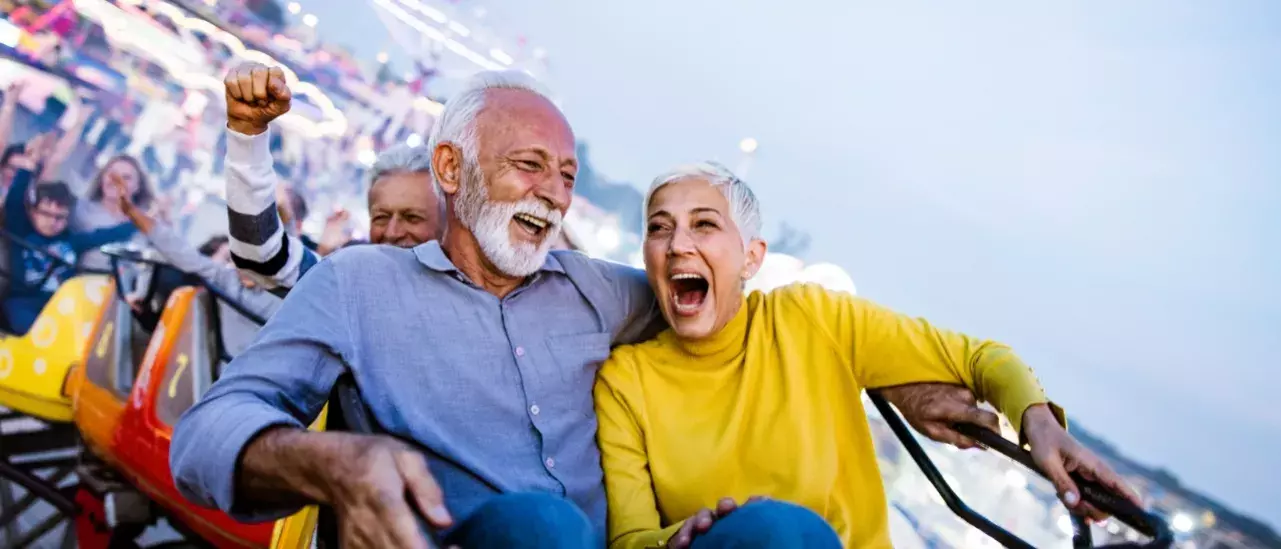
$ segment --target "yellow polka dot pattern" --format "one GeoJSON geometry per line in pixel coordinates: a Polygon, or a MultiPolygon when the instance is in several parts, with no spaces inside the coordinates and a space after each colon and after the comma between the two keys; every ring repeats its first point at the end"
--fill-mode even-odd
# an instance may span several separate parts
{"type": "Polygon", "coordinates": [[[107,298],[111,280],[103,275],[85,275],[72,278],[60,286],[26,335],[0,337],[0,406],[50,421],[69,422],[72,416],[70,399],[62,394],[62,387],[69,370],[85,353],[93,327],[107,298]]]}

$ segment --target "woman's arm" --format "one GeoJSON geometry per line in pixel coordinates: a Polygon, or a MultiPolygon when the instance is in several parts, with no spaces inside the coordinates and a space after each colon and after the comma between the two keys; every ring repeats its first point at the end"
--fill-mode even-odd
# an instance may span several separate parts
{"type": "Polygon", "coordinates": [[[70,109],[63,117],[71,117],[72,123],[62,136],[54,145],[50,154],[44,161],[39,180],[44,181],[55,179],[61,169],[62,165],[71,155],[79,143],[83,128],[88,119],[89,109],[80,99],[76,98],[72,101],[70,109]]]}
{"type": "Polygon", "coordinates": [[[634,366],[627,349],[616,349],[600,370],[594,393],[598,423],[598,440],[601,452],[608,505],[608,537],[610,549],[637,549],[663,546],[680,527],[680,522],[663,529],[657,507],[642,430],[637,420],[638,415],[624,395],[626,391],[638,388],[634,366]]]}
{"type": "Polygon", "coordinates": [[[853,370],[856,378],[864,388],[878,388],[925,382],[939,382],[965,385],[980,399],[991,402],[1006,416],[1020,434],[1024,413],[1035,404],[1048,404],[1061,419],[1063,412],[1051,404],[1030,368],[1006,345],[939,328],[923,319],[910,317],[846,293],[829,291],[819,286],[807,284],[781,289],[791,298],[799,302],[818,328],[825,332],[853,370]]]}
{"type": "Polygon", "coordinates": [[[14,121],[16,114],[21,93],[25,87],[25,83],[21,81],[16,81],[10,84],[4,95],[3,101],[0,105],[0,151],[5,150],[9,146],[12,136],[14,121]]]}

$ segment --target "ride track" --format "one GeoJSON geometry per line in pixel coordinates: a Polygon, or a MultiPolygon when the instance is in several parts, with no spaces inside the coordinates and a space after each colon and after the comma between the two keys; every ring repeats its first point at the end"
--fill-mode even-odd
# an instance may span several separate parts
{"type": "MultiPolygon", "coordinates": [[[[313,505],[274,524],[240,524],[225,514],[190,504],[178,492],[167,464],[173,424],[217,378],[220,363],[230,360],[220,334],[219,302],[261,325],[264,321],[207,282],[190,275],[164,298],[160,274],[178,270],[139,251],[116,246],[103,249],[111,259],[111,283],[102,272],[79,271],[58,289],[27,335],[0,337],[0,405],[13,411],[0,420],[24,416],[44,428],[0,437],[0,480],[21,486],[27,494],[14,502],[6,485],[0,492],[0,527],[4,547],[25,548],[41,540],[62,523],[68,525],[59,544],[65,548],[138,548],[135,538],[163,517],[187,538],[150,547],[270,547],[274,549],[338,548],[337,522],[332,509],[313,505]],[[136,309],[125,300],[122,265],[142,266],[151,278],[136,309]],[[23,514],[40,501],[53,508],[53,514],[32,527],[19,531],[23,514]]],[[[954,513],[1005,547],[1023,549],[1034,547],[969,508],[951,489],[896,411],[874,390],[869,396],[905,448],[954,513]]],[[[1077,477],[1083,499],[1152,539],[1146,543],[1127,543],[1103,547],[1169,548],[1174,540],[1166,523],[1092,482],[1077,477]]],[[[386,434],[366,406],[350,374],[339,377],[328,404],[311,428],[386,434]]],[[[990,431],[967,425],[956,425],[960,432],[1039,473],[1026,450],[990,431]]],[[[6,240],[52,260],[44,279],[73,266],[6,233],[6,240]]],[[[1075,549],[1093,546],[1089,527],[1081,517],[1073,516],[1075,549]]],[[[424,530],[439,548],[438,535],[424,524],[424,530]]]]}

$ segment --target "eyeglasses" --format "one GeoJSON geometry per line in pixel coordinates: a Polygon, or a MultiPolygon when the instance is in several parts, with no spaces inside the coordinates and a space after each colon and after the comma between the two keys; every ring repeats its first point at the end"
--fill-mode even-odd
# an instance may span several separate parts
{"type": "Polygon", "coordinates": [[[65,212],[52,212],[38,208],[34,210],[35,214],[55,222],[63,222],[67,221],[69,217],[69,213],[65,212]]]}

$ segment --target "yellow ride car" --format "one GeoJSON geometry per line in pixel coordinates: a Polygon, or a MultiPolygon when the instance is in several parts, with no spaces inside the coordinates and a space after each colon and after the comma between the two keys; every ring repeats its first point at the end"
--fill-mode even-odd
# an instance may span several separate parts
{"type": "Polygon", "coordinates": [[[7,334],[0,336],[0,406],[50,422],[69,422],[72,418],[72,401],[62,390],[69,371],[84,356],[91,334],[106,301],[111,282],[106,275],[90,274],[73,277],[59,287],[42,311],[30,330],[25,335],[7,334]]]}

